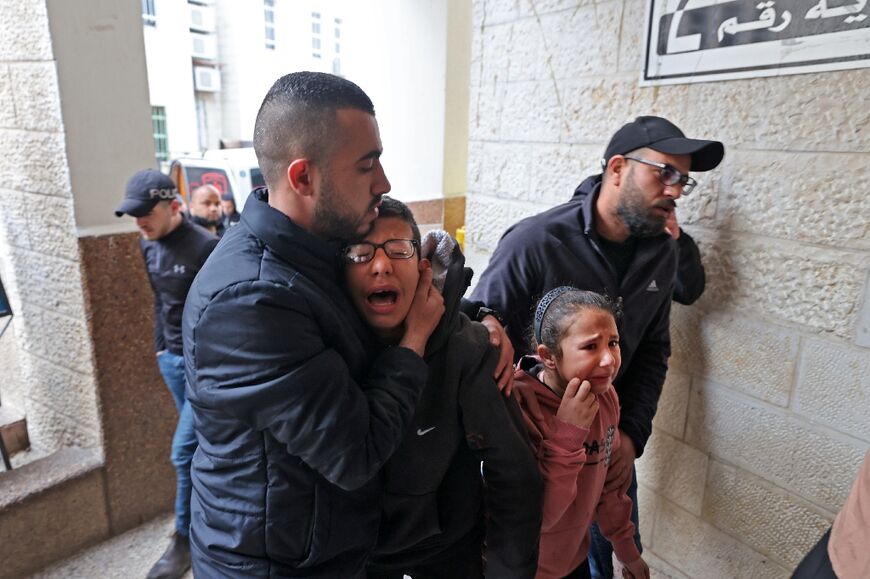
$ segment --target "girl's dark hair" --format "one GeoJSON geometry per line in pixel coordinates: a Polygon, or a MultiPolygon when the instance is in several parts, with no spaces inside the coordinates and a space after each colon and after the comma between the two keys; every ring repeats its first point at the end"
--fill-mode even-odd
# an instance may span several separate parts
{"type": "Polygon", "coordinates": [[[571,315],[585,309],[595,309],[609,313],[617,322],[621,315],[621,299],[615,302],[608,297],[595,292],[582,290],[568,286],[563,286],[554,289],[544,295],[538,303],[535,311],[532,347],[533,351],[539,343],[544,345],[557,356],[561,356],[560,343],[567,329],[571,315]]]}

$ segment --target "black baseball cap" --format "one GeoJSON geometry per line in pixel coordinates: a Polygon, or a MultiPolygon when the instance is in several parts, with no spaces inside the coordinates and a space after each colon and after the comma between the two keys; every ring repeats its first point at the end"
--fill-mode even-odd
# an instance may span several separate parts
{"type": "Polygon", "coordinates": [[[131,176],[127,183],[124,200],[120,204],[115,211],[116,216],[120,217],[125,214],[135,217],[142,217],[146,215],[161,201],[176,199],[177,191],[175,183],[166,175],[154,169],[144,169],[131,176]]]}
{"type": "Polygon", "coordinates": [[[691,155],[691,171],[708,171],[717,167],[724,157],[724,146],[721,142],[686,138],[683,132],[675,125],[664,118],[653,116],[639,116],[633,121],[626,124],[615,133],[605,151],[603,160],[605,164],[615,155],[623,155],[639,148],[646,147],[665,154],[682,155],[691,155]]]}

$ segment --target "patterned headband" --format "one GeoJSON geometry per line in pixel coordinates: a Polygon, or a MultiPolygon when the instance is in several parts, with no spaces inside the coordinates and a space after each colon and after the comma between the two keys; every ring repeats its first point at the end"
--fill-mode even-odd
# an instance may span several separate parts
{"type": "Polygon", "coordinates": [[[570,286],[561,286],[551,290],[541,298],[536,308],[534,322],[534,334],[536,343],[541,344],[541,332],[543,319],[549,307],[558,297],[567,292],[577,290],[577,288],[570,286]]]}

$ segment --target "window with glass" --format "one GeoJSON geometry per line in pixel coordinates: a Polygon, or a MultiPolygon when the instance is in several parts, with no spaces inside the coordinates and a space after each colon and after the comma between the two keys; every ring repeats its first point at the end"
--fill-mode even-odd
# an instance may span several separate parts
{"type": "Polygon", "coordinates": [[[264,29],[265,47],[270,50],[274,50],[276,46],[275,23],[275,16],[274,12],[275,6],[275,0],[264,0],[264,29]]]}
{"type": "Polygon", "coordinates": [[[340,59],[341,49],[341,32],[342,18],[334,18],[334,32],[335,40],[334,45],[333,70],[333,74],[341,76],[341,63],[340,59]]]}
{"type": "Polygon", "coordinates": [[[166,112],[165,107],[159,106],[151,106],[153,139],[155,147],[155,155],[158,165],[162,162],[169,161],[168,137],[166,125],[166,112]]]}
{"type": "Polygon", "coordinates": [[[142,12],[143,24],[150,26],[156,26],[156,21],[155,0],[141,0],[142,12]]]}
{"type": "Polygon", "coordinates": [[[318,12],[311,12],[312,47],[312,57],[320,59],[322,55],[321,50],[321,14],[318,12]]]}

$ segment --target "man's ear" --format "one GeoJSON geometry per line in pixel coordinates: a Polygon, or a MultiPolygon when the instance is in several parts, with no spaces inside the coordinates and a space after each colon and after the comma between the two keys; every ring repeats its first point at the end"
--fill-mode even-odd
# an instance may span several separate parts
{"type": "Polygon", "coordinates": [[[543,363],[545,367],[551,370],[555,370],[556,366],[556,360],[554,355],[552,351],[545,345],[539,344],[536,349],[536,353],[543,363]]]}
{"type": "Polygon", "coordinates": [[[606,169],[608,181],[614,186],[618,187],[624,174],[627,169],[627,163],[625,157],[621,155],[614,155],[607,163],[606,169]]]}
{"type": "Polygon", "coordinates": [[[308,159],[302,158],[294,160],[290,163],[287,169],[286,175],[291,188],[302,196],[312,196],[314,191],[313,185],[312,166],[308,159]]]}

